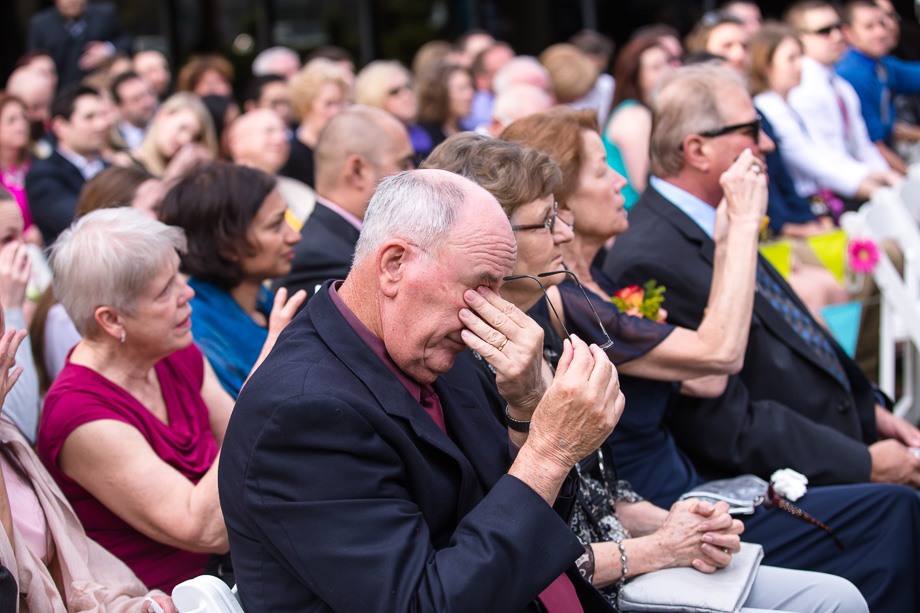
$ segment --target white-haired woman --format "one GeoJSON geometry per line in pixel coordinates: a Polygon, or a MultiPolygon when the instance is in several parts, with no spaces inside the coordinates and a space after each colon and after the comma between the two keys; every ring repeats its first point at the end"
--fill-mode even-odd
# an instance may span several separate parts
{"type": "MultiPolygon", "coordinates": [[[[151,219],[128,207],[91,212],[62,234],[53,250],[54,291],[83,337],[49,391],[40,425],[38,452],[45,465],[65,493],[90,536],[128,564],[144,583],[168,592],[180,582],[203,572],[210,553],[227,553],[228,542],[217,494],[217,471],[219,451],[233,404],[200,351],[193,345],[190,324],[192,291],[178,271],[179,255],[185,248],[184,232],[151,219]]],[[[268,349],[293,314],[284,305],[270,319],[268,349]]]]}
{"type": "Polygon", "coordinates": [[[211,116],[202,101],[194,94],[187,92],[177,92],[164,101],[157,111],[140,146],[131,152],[131,157],[136,164],[156,177],[168,180],[180,176],[187,170],[201,163],[215,160],[219,152],[219,144],[211,116]]]}

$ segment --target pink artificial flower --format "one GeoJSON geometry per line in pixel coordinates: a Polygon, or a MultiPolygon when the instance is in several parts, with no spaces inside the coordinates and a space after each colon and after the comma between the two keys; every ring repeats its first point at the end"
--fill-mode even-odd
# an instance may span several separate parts
{"type": "Polygon", "coordinates": [[[856,273],[863,273],[867,274],[872,272],[879,260],[880,256],[879,250],[876,244],[870,239],[851,239],[848,245],[848,263],[851,270],[856,273]]]}

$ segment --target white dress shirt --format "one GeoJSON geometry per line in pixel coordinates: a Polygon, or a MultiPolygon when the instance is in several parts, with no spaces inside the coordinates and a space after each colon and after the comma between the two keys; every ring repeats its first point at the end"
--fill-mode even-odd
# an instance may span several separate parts
{"type": "Polygon", "coordinates": [[[86,180],[90,180],[97,174],[106,168],[102,159],[97,155],[90,159],[85,157],[70,150],[62,145],[58,145],[57,150],[59,154],[75,166],[80,172],[86,180]]]}
{"type": "Polygon", "coordinates": [[[118,122],[118,128],[129,150],[133,150],[139,147],[143,141],[147,127],[137,127],[129,122],[122,120],[118,122]]]}
{"type": "Polygon", "coordinates": [[[801,84],[790,92],[788,101],[805,123],[809,133],[815,141],[820,142],[828,149],[845,153],[850,157],[865,164],[872,170],[887,171],[890,167],[869,137],[858,96],[850,83],[836,74],[833,69],[805,56],[802,61],[802,71],[801,84]],[[838,94],[847,110],[847,122],[845,122],[838,99],[838,94]]]}
{"type": "Polygon", "coordinates": [[[778,93],[770,91],[759,94],[753,98],[755,106],[773,126],[780,152],[794,182],[796,190],[800,196],[808,198],[820,190],[827,188],[840,195],[850,198],[854,196],[860,184],[872,169],[869,165],[855,159],[840,147],[832,148],[825,139],[813,135],[813,125],[797,113],[778,93]]]}

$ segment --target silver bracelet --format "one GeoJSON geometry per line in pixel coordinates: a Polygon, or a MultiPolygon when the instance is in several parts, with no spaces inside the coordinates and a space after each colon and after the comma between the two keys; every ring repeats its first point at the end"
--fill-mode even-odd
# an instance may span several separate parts
{"type": "Polygon", "coordinates": [[[505,405],[505,419],[507,427],[517,432],[528,433],[530,428],[530,420],[518,420],[510,416],[508,404],[505,405]]]}
{"type": "Polygon", "coordinates": [[[621,576],[617,582],[616,586],[618,590],[622,588],[626,581],[628,572],[627,563],[627,558],[624,544],[622,543],[620,539],[614,539],[613,543],[616,543],[620,551],[621,571],[621,576]]]}

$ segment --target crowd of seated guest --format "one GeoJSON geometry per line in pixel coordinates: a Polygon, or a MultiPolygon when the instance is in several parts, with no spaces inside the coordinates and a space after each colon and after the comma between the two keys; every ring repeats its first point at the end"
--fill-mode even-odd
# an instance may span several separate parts
{"type": "MultiPolygon", "coordinates": [[[[682,566],[709,574],[730,565],[743,541],[762,544],[765,557],[745,606],[778,611],[920,611],[920,495],[920,428],[893,415],[869,362],[850,360],[824,326],[819,309],[876,291],[870,282],[858,295],[840,287],[810,250],[808,239],[836,230],[840,213],[903,181],[916,146],[920,63],[893,57],[901,30],[889,1],[852,0],[840,8],[823,0],[800,0],[772,20],[751,0],[730,1],[679,31],[663,23],[637,28],[617,53],[608,37],[588,29],[528,57],[483,29],[421,46],[411,63],[383,57],[357,67],[347,50],[330,45],[305,56],[282,46],[263,50],[245,71],[219,54],[196,55],[180,66],[154,48],[136,52],[112,4],[60,0],[31,19],[27,50],[0,92],[0,410],[0,610],[12,579],[20,610],[176,610],[167,595],[177,584],[205,573],[238,585],[243,606],[373,610],[363,598],[380,584],[380,602],[452,608],[470,588],[456,577],[477,576],[486,599],[494,582],[483,577],[509,546],[478,510],[508,494],[479,451],[556,509],[575,543],[555,539],[546,562],[529,555],[536,583],[516,584],[519,610],[611,610],[628,580],[682,566]],[[783,467],[806,475],[810,491],[796,504],[835,536],[792,514],[760,507],[750,516],[732,518],[725,506],[678,498],[711,479],[751,473],[766,479],[783,467]],[[606,436],[567,424],[579,458],[534,452],[548,428],[545,405],[589,403],[591,362],[605,377],[606,436]],[[304,469],[316,486],[287,490],[288,475],[272,461],[300,451],[274,419],[291,408],[310,411],[307,457],[369,461],[386,475],[304,469]],[[408,405],[378,379],[345,394],[351,403],[367,391],[400,426],[396,435],[373,413],[357,422],[339,403],[345,378],[361,380],[366,358],[409,391],[408,405]],[[653,280],[666,287],[663,308],[653,317],[619,307],[622,294],[653,280]],[[764,238],[791,241],[794,257],[786,279],[758,254],[764,238]],[[367,560],[393,560],[408,517],[416,528],[405,542],[430,552],[390,568],[367,560]],[[381,520],[334,544],[356,508],[381,520]],[[464,476],[457,486],[431,449],[448,445],[464,476]],[[458,402],[487,404],[489,420],[456,421],[458,402]],[[431,322],[452,331],[428,335],[418,357],[411,346],[431,322]],[[341,569],[363,583],[352,595],[340,590],[341,569]],[[315,366],[295,343],[331,352],[315,366]],[[343,520],[326,534],[314,534],[334,508],[343,520]],[[457,272],[466,265],[483,272],[473,280],[457,272]],[[473,541],[492,553],[466,557],[473,541]],[[488,450],[463,447],[469,434],[488,450]],[[443,480],[414,489],[432,473],[443,480]],[[343,320],[346,350],[336,349],[343,320]],[[300,556],[308,534],[316,549],[300,556]],[[407,453],[402,436],[419,439],[407,453]],[[578,441],[600,437],[590,451],[578,441]]],[[[877,319],[863,317],[861,343],[878,331],[877,319]]],[[[518,495],[524,518],[533,506],[518,495]]]]}

